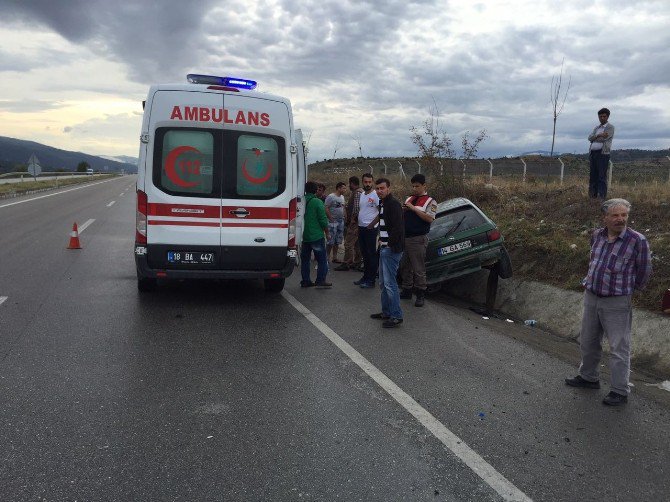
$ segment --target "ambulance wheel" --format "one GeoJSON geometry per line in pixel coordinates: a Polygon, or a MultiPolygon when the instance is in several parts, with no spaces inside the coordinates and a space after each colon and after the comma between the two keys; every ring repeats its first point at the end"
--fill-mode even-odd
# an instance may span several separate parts
{"type": "Polygon", "coordinates": [[[280,278],[278,279],[264,279],[264,287],[266,291],[274,293],[278,293],[282,291],[284,287],[285,283],[285,278],[280,278]]]}
{"type": "Polygon", "coordinates": [[[154,278],[138,278],[137,287],[140,292],[150,292],[155,290],[157,286],[157,280],[154,278]]]}

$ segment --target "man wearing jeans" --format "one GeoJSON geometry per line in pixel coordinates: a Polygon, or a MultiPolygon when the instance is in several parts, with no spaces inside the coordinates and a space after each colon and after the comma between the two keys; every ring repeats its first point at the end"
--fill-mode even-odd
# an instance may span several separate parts
{"type": "Polygon", "coordinates": [[[611,377],[610,391],[603,401],[605,405],[618,406],[626,404],[629,391],[630,356],[632,313],[631,301],[634,290],[641,290],[647,285],[651,272],[651,254],[646,237],[626,226],[631,205],[625,199],[611,199],[603,203],[602,207],[604,227],[596,230],[591,237],[591,251],[588,272],[583,282],[585,288],[584,299],[584,311],[580,336],[581,363],[577,377],[564,380],[567,385],[581,388],[600,389],[599,368],[602,352],[602,336],[607,337],[610,348],[609,362],[611,377]]]}
{"type": "Polygon", "coordinates": [[[600,124],[596,126],[588,137],[590,144],[589,152],[590,164],[589,191],[590,197],[594,198],[598,197],[604,200],[607,195],[607,172],[609,164],[612,141],[614,134],[614,126],[608,122],[610,112],[607,108],[603,108],[598,111],[598,116],[600,124]]]}
{"type": "Polygon", "coordinates": [[[379,198],[374,188],[373,174],[367,173],[362,176],[364,190],[360,195],[358,218],[358,224],[359,230],[358,239],[364,264],[364,274],[362,278],[354,283],[362,288],[374,288],[375,280],[378,267],[378,260],[376,247],[377,241],[377,224],[379,212],[379,198]]]}
{"type": "Polygon", "coordinates": [[[315,195],[317,191],[317,183],[309,181],[305,184],[305,205],[303,238],[301,248],[301,287],[310,287],[327,288],[332,287],[332,283],[326,282],[326,278],[328,271],[328,262],[326,252],[326,243],[324,236],[328,237],[328,220],[323,202],[315,195]],[[310,258],[313,251],[317,262],[317,275],[315,284],[310,279],[310,258]]]}
{"type": "Polygon", "coordinates": [[[381,302],[382,312],[370,315],[374,319],[383,319],[383,328],[394,328],[403,322],[403,314],[401,309],[397,277],[398,267],[403,254],[404,244],[404,233],[403,212],[401,204],[391,195],[390,182],[387,178],[381,178],[376,181],[376,190],[380,200],[379,225],[379,282],[381,290],[381,302]]]}

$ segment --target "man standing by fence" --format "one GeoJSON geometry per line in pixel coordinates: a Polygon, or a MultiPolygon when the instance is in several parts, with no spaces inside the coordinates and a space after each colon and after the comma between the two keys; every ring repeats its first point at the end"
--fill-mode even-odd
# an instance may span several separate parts
{"type": "Polygon", "coordinates": [[[568,386],[592,389],[600,389],[599,374],[603,336],[607,337],[610,348],[610,391],[603,401],[605,405],[618,406],[626,403],[629,391],[630,357],[632,330],[632,295],[634,291],[643,289],[648,281],[652,270],[650,249],[646,237],[626,226],[631,205],[625,199],[610,199],[602,204],[604,227],[595,230],[591,238],[591,251],[588,271],[583,283],[585,288],[584,299],[584,310],[580,335],[581,362],[578,376],[564,380],[568,386]]]}
{"type": "Polygon", "coordinates": [[[614,126],[608,122],[610,114],[610,112],[607,108],[603,108],[598,111],[598,117],[600,124],[596,126],[588,137],[590,144],[589,156],[590,160],[589,193],[590,197],[595,198],[597,197],[605,199],[607,195],[607,172],[610,159],[610,155],[614,133],[614,126]]]}

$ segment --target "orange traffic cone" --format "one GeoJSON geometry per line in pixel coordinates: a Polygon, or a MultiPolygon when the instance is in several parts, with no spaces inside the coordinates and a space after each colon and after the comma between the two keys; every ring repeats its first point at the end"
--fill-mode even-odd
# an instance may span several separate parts
{"type": "Polygon", "coordinates": [[[80,241],[79,240],[77,223],[75,222],[73,226],[72,230],[70,234],[70,239],[69,244],[66,249],[81,249],[80,241]]]}

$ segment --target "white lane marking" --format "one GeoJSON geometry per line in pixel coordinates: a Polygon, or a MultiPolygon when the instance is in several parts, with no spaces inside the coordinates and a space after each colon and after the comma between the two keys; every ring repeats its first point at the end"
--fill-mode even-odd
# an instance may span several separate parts
{"type": "Polygon", "coordinates": [[[5,302],[8,298],[7,296],[0,296],[0,305],[5,302]]]}
{"type": "Polygon", "coordinates": [[[107,203],[107,207],[110,207],[115,204],[115,201],[111,201],[108,205],[107,203]]]}
{"type": "Polygon", "coordinates": [[[440,441],[506,501],[516,501],[533,502],[530,498],[509,481],[457,436],[447,428],[364,357],[296,299],[286,291],[282,291],[282,296],[350,359],[355,363],[387,393],[413,416],[440,441]]]}
{"type": "Polygon", "coordinates": [[[94,219],[90,219],[85,222],[85,223],[78,227],[78,233],[80,234],[89,226],[96,220],[94,219]]]}
{"type": "Polygon", "coordinates": [[[125,195],[125,191],[124,193],[119,194],[120,197],[123,197],[125,195]]]}
{"type": "Polygon", "coordinates": [[[18,204],[24,203],[58,195],[85,188],[87,188],[98,184],[105,183],[112,181],[115,179],[110,179],[103,181],[92,183],[69,189],[59,192],[40,196],[29,199],[23,200],[2,205],[0,205],[0,209],[6,207],[12,206],[18,204]]]}

